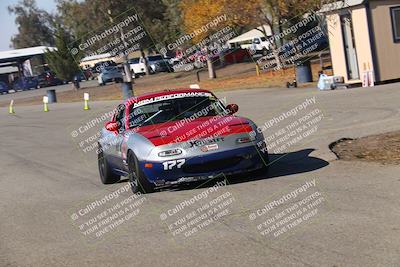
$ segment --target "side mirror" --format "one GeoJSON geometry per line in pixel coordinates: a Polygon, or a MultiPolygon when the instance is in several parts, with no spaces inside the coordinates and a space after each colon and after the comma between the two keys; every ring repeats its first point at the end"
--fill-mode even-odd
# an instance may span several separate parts
{"type": "Polygon", "coordinates": [[[106,130],[107,130],[111,132],[118,132],[119,128],[120,128],[120,126],[118,122],[107,122],[105,125],[106,130]]]}
{"type": "Polygon", "coordinates": [[[239,108],[237,104],[230,104],[225,107],[228,109],[230,115],[232,115],[238,112],[239,108]]]}

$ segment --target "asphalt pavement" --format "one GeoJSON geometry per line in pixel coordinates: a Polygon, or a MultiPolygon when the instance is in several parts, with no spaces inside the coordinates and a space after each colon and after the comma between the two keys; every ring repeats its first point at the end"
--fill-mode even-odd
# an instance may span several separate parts
{"type": "Polygon", "coordinates": [[[400,187],[399,166],[339,161],[329,149],[329,144],[341,138],[353,138],[396,130],[400,130],[400,84],[393,84],[370,88],[361,88],[320,92],[314,89],[268,89],[219,92],[218,96],[239,105],[239,114],[253,119],[270,142],[271,164],[268,174],[230,177],[204,185],[197,185],[137,196],[126,190],[126,180],[114,185],[102,185],[98,174],[95,147],[96,134],[118,101],[92,102],[89,111],[83,111],[83,103],[59,103],[50,105],[50,112],[44,113],[41,106],[18,107],[15,115],[9,115],[6,108],[0,108],[0,129],[1,143],[0,166],[0,266],[400,266],[400,260],[400,187]]]}

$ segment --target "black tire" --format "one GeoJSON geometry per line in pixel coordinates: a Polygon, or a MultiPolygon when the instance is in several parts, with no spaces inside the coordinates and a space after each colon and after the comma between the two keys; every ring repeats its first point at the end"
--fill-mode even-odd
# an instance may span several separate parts
{"type": "Polygon", "coordinates": [[[268,51],[265,47],[262,51],[262,55],[265,56],[269,55],[268,54],[268,51]]]}
{"type": "Polygon", "coordinates": [[[103,184],[113,184],[119,181],[121,176],[114,174],[108,164],[107,160],[103,153],[102,149],[99,145],[98,162],[99,172],[101,180],[103,184]]]}
{"type": "Polygon", "coordinates": [[[142,170],[140,169],[138,160],[134,153],[130,151],[129,150],[127,159],[128,163],[129,177],[129,182],[131,186],[132,192],[135,193],[141,192],[142,193],[149,193],[154,192],[154,185],[149,182],[148,181],[145,176],[142,170]]]}

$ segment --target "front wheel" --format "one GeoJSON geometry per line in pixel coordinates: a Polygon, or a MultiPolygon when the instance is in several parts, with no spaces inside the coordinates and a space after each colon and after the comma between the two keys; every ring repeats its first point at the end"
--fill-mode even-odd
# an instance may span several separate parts
{"type": "Polygon", "coordinates": [[[113,184],[119,181],[120,180],[120,176],[113,173],[106,159],[101,147],[99,145],[98,162],[99,172],[101,180],[103,184],[113,184]]]}
{"type": "Polygon", "coordinates": [[[144,175],[143,171],[140,169],[139,162],[137,158],[131,150],[128,154],[128,160],[129,180],[131,187],[133,193],[137,193],[140,192],[145,193],[149,193],[154,192],[154,185],[149,182],[148,181],[144,175]]]}

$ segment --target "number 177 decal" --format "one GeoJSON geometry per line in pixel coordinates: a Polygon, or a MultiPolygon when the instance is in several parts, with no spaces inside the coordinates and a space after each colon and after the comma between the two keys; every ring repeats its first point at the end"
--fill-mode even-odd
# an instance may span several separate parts
{"type": "Polygon", "coordinates": [[[176,168],[180,169],[183,165],[185,163],[185,159],[177,159],[179,160],[175,160],[167,161],[162,163],[164,167],[164,170],[173,170],[171,169],[176,168]]]}

